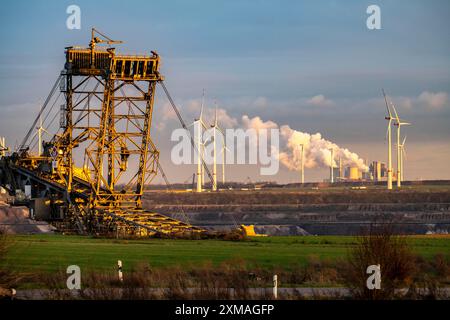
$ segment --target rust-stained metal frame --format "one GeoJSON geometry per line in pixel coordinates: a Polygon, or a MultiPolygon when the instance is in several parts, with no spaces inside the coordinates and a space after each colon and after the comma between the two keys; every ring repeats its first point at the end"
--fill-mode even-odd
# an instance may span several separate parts
{"type": "Polygon", "coordinates": [[[65,79],[65,86],[62,91],[65,96],[65,121],[62,133],[56,141],[58,152],[58,171],[61,175],[69,192],[73,189],[75,158],[74,150],[84,145],[84,156],[82,166],[85,180],[90,184],[91,192],[90,207],[98,209],[142,209],[142,197],[145,184],[150,182],[157,173],[159,154],[151,138],[151,126],[156,84],[164,78],[159,74],[160,57],[154,52],[149,56],[116,55],[115,49],[105,50],[92,45],[96,41],[92,39],[90,48],[66,47],[66,64],[62,74],[65,79]]]}

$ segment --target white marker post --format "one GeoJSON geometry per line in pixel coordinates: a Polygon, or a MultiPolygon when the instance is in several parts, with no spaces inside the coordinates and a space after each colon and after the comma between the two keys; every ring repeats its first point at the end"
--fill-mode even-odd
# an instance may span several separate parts
{"type": "Polygon", "coordinates": [[[278,281],[277,275],[274,275],[273,278],[273,298],[276,299],[277,299],[277,295],[278,281]]]}
{"type": "Polygon", "coordinates": [[[120,282],[123,282],[122,264],[122,261],[120,260],[119,259],[117,263],[118,269],[118,277],[120,282]]]}

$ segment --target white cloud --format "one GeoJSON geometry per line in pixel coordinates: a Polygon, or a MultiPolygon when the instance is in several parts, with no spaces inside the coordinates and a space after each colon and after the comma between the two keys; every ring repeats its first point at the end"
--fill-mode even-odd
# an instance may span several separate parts
{"type": "MultiPolygon", "coordinates": [[[[448,105],[449,100],[448,93],[444,92],[435,92],[423,91],[420,95],[416,96],[400,96],[388,97],[389,100],[392,101],[396,108],[399,109],[412,110],[410,109],[420,110],[426,108],[433,110],[440,110],[448,105]]],[[[369,99],[367,103],[376,107],[385,103],[383,98],[369,99]]]]}
{"type": "Polygon", "coordinates": [[[242,119],[242,124],[245,129],[254,129],[258,130],[265,129],[274,129],[278,128],[278,124],[272,121],[264,121],[258,116],[255,117],[250,119],[248,115],[243,115],[241,121],[242,119]]]}
{"type": "Polygon", "coordinates": [[[237,119],[234,118],[229,115],[225,109],[219,108],[217,110],[217,117],[220,125],[225,128],[230,127],[237,125],[237,119]]]}
{"type": "Polygon", "coordinates": [[[323,94],[321,94],[314,96],[307,100],[307,104],[315,106],[323,107],[324,106],[330,106],[334,105],[334,102],[331,100],[326,98],[323,94]]]}
{"type": "Polygon", "coordinates": [[[161,109],[161,113],[159,121],[156,121],[155,125],[157,130],[160,131],[164,130],[166,127],[167,122],[173,120],[177,119],[177,117],[172,107],[169,102],[167,102],[162,105],[161,109]]]}
{"type": "MultiPolygon", "coordinates": [[[[171,105],[167,101],[159,110],[158,108],[155,117],[157,120],[155,125],[157,130],[160,131],[166,130],[168,123],[172,124],[169,128],[173,128],[173,124],[180,125],[177,117],[171,105]]],[[[185,102],[177,104],[177,106],[183,118],[187,125],[191,124],[196,119],[199,117],[201,108],[201,99],[193,99],[185,102]]],[[[217,114],[219,125],[223,128],[227,128],[237,126],[238,120],[228,114],[227,110],[221,108],[217,108],[217,114]]],[[[208,125],[214,123],[215,112],[215,108],[213,105],[205,103],[203,113],[203,121],[208,125]]]]}
{"type": "Polygon", "coordinates": [[[441,109],[447,104],[448,100],[448,94],[445,92],[438,92],[436,93],[425,91],[419,95],[418,100],[420,103],[424,104],[427,108],[437,110],[441,109]]]}
{"type": "MultiPolygon", "coordinates": [[[[412,109],[414,101],[411,98],[407,97],[400,97],[396,99],[396,106],[398,106],[404,109],[412,109]]],[[[384,100],[383,101],[384,103],[384,100]]]]}

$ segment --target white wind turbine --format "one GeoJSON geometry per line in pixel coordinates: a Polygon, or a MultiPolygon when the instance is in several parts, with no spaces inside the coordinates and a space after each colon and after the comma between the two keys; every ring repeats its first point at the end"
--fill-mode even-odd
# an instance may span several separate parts
{"type": "Polygon", "coordinates": [[[203,115],[204,101],[205,91],[203,90],[200,115],[198,119],[195,119],[191,125],[197,125],[197,130],[195,130],[197,133],[197,161],[197,185],[196,192],[202,192],[203,188],[204,179],[203,178],[203,158],[204,148],[203,133],[203,129],[208,129],[203,120],[203,115]]]}
{"type": "Polygon", "coordinates": [[[400,177],[401,181],[404,181],[404,159],[406,159],[406,150],[405,148],[406,136],[405,136],[402,143],[398,146],[400,146],[400,177]]]}
{"type": "Polygon", "coordinates": [[[218,124],[217,108],[217,104],[215,101],[215,116],[213,125],[211,125],[211,128],[213,128],[213,181],[212,190],[215,191],[217,190],[217,157],[216,132],[219,131],[219,132],[222,136],[222,183],[225,183],[225,157],[226,143],[224,131],[222,130],[218,124]]]}
{"type": "Polygon", "coordinates": [[[382,89],[383,94],[386,106],[388,112],[388,116],[385,116],[385,118],[388,122],[387,132],[388,146],[388,160],[387,185],[387,189],[390,190],[392,189],[392,148],[391,143],[392,145],[391,134],[391,126],[393,118],[389,107],[384,89],[382,89]]]}
{"type": "Polygon", "coordinates": [[[401,135],[401,126],[406,125],[411,125],[411,123],[401,121],[395,108],[394,104],[391,103],[395,116],[395,121],[394,125],[397,126],[397,187],[401,187],[402,175],[402,160],[400,139],[401,135]]]}
{"type": "Polygon", "coordinates": [[[39,118],[39,126],[35,128],[37,129],[37,130],[33,136],[32,139],[37,135],[38,137],[38,155],[41,156],[42,156],[43,152],[42,151],[42,144],[43,142],[42,137],[43,133],[47,133],[49,135],[51,134],[43,127],[41,115],[39,118]]]}

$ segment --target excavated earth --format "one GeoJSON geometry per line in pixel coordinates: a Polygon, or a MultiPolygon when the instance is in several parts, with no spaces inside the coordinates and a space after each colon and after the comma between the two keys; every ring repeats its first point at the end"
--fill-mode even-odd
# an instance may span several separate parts
{"type": "Polygon", "coordinates": [[[309,234],[326,235],[350,235],[357,234],[374,222],[390,222],[398,232],[410,234],[445,233],[450,232],[450,194],[447,190],[437,191],[404,190],[391,192],[381,189],[354,190],[348,189],[333,192],[312,190],[308,191],[275,189],[263,190],[244,190],[196,193],[188,192],[173,192],[155,191],[147,192],[144,198],[144,205],[147,209],[181,219],[186,215],[192,224],[214,229],[229,229],[241,224],[254,224],[257,232],[273,235],[305,235],[309,234]]]}
{"type": "Polygon", "coordinates": [[[10,206],[7,202],[7,196],[4,194],[0,194],[0,227],[1,231],[10,234],[28,234],[47,233],[51,233],[56,229],[44,221],[37,221],[29,218],[29,209],[24,206],[10,206]]]}

